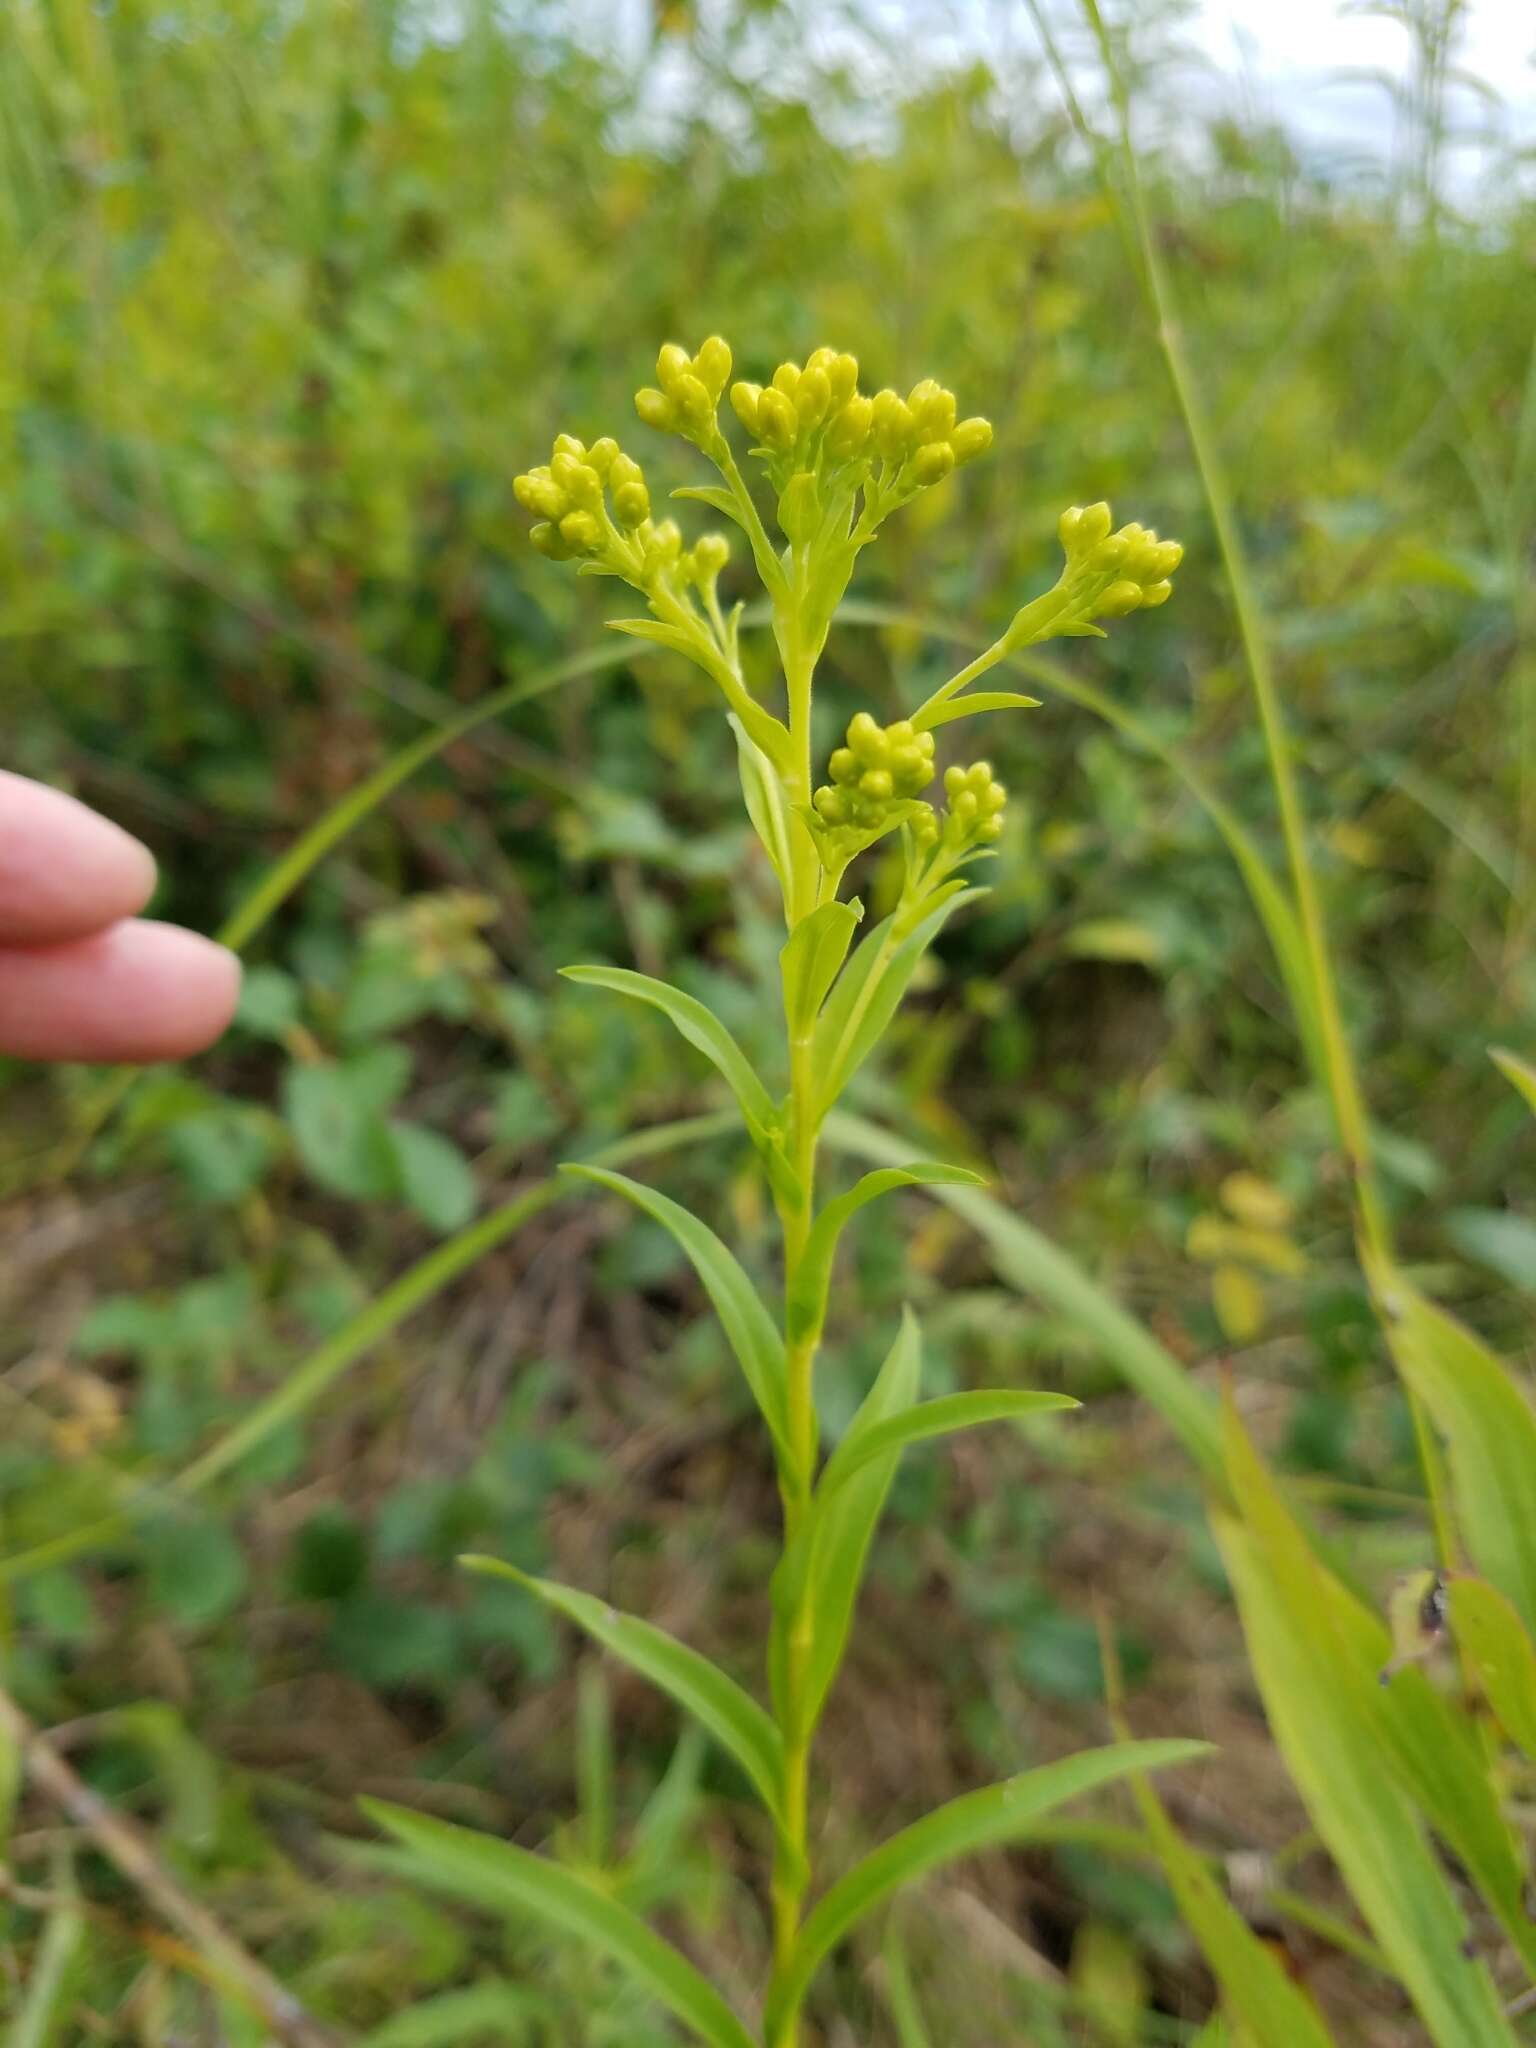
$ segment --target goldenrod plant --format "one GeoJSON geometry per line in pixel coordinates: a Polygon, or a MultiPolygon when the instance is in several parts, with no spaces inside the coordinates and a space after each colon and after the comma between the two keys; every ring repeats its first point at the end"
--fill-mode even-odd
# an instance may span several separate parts
{"type": "Polygon", "coordinates": [[[939,766],[939,731],[974,715],[1030,708],[1033,698],[971,685],[1018,650],[1164,603],[1182,550],[1135,523],[1114,531],[1108,505],[1070,508],[1058,524],[1065,562],[1056,585],[1024,606],[989,648],[891,725],[860,710],[823,769],[815,758],[811,705],[816,667],[860,556],[892,516],[988,449],[993,430],[983,417],[959,419],[955,396],[935,380],[865,395],[855,358],[827,347],[777,368],[766,385],[731,380],[732,350],[713,336],[692,353],[668,343],[635,405],[643,423],[692,443],[721,479],[676,493],[720,513],[740,532],[766,596],[784,684],[778,706],[755,692],[742,659],[743,604],[721,597],[731,544],[714,530],[688,542],[672,518],[657,519],[642,465],[613,440],[557,436],[548,461],[515,479],[539,551],[638,590],[649,614],[612,623],[687,658],[719,688],[735,735],[745,807],[783,899],[784,1090],[769,1086],[710,1008],[662,979],[616,967],[572,966],[571,979],[655,1006],[728,1084],[768,1183],[782,1239],[782,1300],[770,1306],[709,1224],[651,1186],[590,1162],[567,1170],[629,1201],[672,1233],[700,1275],[766,1426],[782,1501],[784,1547],[771,1587],[766,1706],[696,1651],[590,1594],[532,1578],[491,1557],[466,1560],[473,1570],[508,1576],[665,1690],[733,1757],[767,1815],[772,1964],[760,2011],[747,2018],[593,1874],[395,1807],[371,1808],[431,1881],[483,1905],[521,1908],[582,1936],[627,1967],[695,2035],[722,2048],[796,2048],[813,1976],[853,1928],[908,1881],[970,1851],[1027,1835],[1047,1811],[1101,1784],[1199,1754],[1190,1741],[1122,1742],[1032,1770],[948,1804],[903,1830],[824,1888],[812,1866],[812,1756],[817,1727],[843,1657],[869,1547],[904,1448],[957,1430],[1074,1406],[1061,1394],[1011,1389],[920,1399],[920,1332],[909,1310],[854,1420],[828,1454],[817,1399],[817,1370],[840,1237],[864,1205],[895,1188],[975,1183],[969,1170],[925,1159],[879,1168],[835,1193],[821,1186],[817,1148],[827,1118],[890,1024],[922,958],[955,910],[978,895],[971,872],[1001,839],[1008,795],[985,759],[939,766]],[[899,852],[893,907],[855,946],[865,907],[843,889],[850,865],[884,840],[899,852]],[[721,423],[726,395],[773,508],[769,526],[721,423]]]}

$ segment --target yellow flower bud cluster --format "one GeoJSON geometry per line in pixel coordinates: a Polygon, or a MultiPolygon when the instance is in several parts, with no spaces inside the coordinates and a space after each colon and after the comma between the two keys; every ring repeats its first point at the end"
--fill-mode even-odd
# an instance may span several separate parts
{"type": "Polygon", "coordinates": [[[1160,606],[1172,593],[1171,577],[1184,555],[1180,542],[1160,540],[1156,532],[1133,522],[1111,534],[1111,511],[1103,502],[1087,507],[1073,507],[1063,514],[1057,530],[1068,561],[1069,574],[1077,572],[1093,582],[1092,610],[1084,616],[1123,617],[1138,609],[1160,606]]]}
{"type": "Polygon", "coordinates": [[[554,560],[604,555],[616,531],[632,533],[649,521],[650,498],[640,466],[608,436],[589,447],[574,436],[563,433],[555,438],[550,462],[515,477],[513,489],[519,503],[539,517],[530,536],[536,548],[554,560]]]}
{"type": "Polygon", "coordinates": [[[990,423],[980,417],[957,422],[955,396],[930,378],[918,383],[906,399],[890,388],[869,397],[858,389],[859,364],[853,355],[823,346],[812,352],[803,367],[789,360],[779,365],[767,387],[739,381],[730,388],[731,405],[771,467],[786,474],[815,467],[834,468],[861,461],[883,463],[907,492],[939,482],[957,466],[983,453],[993,439],[990,423]]]}
{"type": "Polygon", "coordinates": [[[1008,790],[994,778],[991,764],[983,759],[967,767],[952,766],[945,770],[944,785],[948,803],[939,834],[946,850],[956,854],[996,841],[1001,835],[1008,790]]]}
{"type": "Polygon", "coordinates": [[[704,534],[691,552],[684,551],[681,530],[670,518],[654,524],[650,516],[650,496],[640,465],[607,436],[587,446],[576,437],[563,433],[555,438],[550,462],[515,477],[513,489],[520,504],[538,516],[529,538],[539,551],[555,561],[576,558],[647,590],[665,572],[677,570],[680,580],[703,588],[714,582],[729,556],[728,542],[719,533],[704,534]]]}
{"type": "Polygon", "coordinates": [[[732,351],[723,338],[718,335],[707,338],[692,357],[680,344],[669,342],[660,349],[657,360],[657,386],[643,388],[634,395],[637,413],[646,425],[699,442],[713,430],[719,401],[729,379],[732,366],[732,351]]]}
{"type": "Polygon", "coordinates": [[[847,857],[926,805],[912,804],[935,774],[933,734],[916,732],[905,719],[882,729],[867,712],[859,712],[847,728],[846,744],[833,752],[828,765],[829,783],[816,790],[812,803],[817,816],[847,857]]]}

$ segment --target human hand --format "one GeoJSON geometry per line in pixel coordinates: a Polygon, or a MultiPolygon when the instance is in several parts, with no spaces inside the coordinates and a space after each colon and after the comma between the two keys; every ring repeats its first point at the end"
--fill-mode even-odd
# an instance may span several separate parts
{"type": "Polygon", "coordinates": [[[136,917],[155,886],[155,865],[148,850],[124,831],[63,793],[0,769],[0,1053],[31,1059],[143,1063],[187,1057],[217,1040],[232,1018],[240,987],[240,962],[227,948],[176,926],[136,917]]]}

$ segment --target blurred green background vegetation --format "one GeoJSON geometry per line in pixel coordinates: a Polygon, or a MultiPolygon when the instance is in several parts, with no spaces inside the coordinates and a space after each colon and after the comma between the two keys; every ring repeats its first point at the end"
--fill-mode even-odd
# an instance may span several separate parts
{"type": "MultiPolygon", "coordinates": [[[[548,573],[509,488],[557,429],[619,433],[664,473],[630,406],[661,341],[724,332],[749,376],[825,341],[857,352],[870,386],[936,375],[997,424],[994,452],[893,526],[856,595],[942,627],[994,629],[1054,574],[1056,514],[1097,497],[1187,543],[1175,603],[1069,664],[1197,761],[1265,844],[1273,805],[1202,497],[1117,217],[1033,39],[928,37],[936,21],[754,4],[664,7],[628,41],[569,5],[20,0],[0,25],[0,604],[7,765],[73,789],[148,840],[163,870],[157,912],[212,931],[316,818],[411,741],[489,695],[590,649],[608,662],[457,740],[360,825],[252,943],[239,1025],[207,1060],[141,1079],[107,1117],[104,1076],[0,1065],[0,1645],[6,1685],[92,1784],[148,1824],[167,1868],[330,2023],[387,2044],[672,2042],[658,2017],[578,1952],[426,1902],[372,1846],[352,1801],[373,1792],[516,1836],[607,1860],[730,1980],[755,1978],[761,1949],[729,1772],[513,1591],[454,1572],[466,1547],[549,1568],[753,1667],[774,1540],[774,1489],[726,1352],[670,1239],[590,1201],[549,1207],[192,1496],[172,1482],[416,1259],[580,1149],[716,1101],[666,1032],[554,978],[574,958],[678,971],[771,1066],[774,909],[741,819],[729,735],[702,681],[601,631],[611,592],[548,573]]],[[[1511,1357],[1530,1360],[1536,1229],[1521,1105],[1486,1060],[1490,1042],[1532,1051],[1536,740],[1531,165],[1493,140],[1475,199],[1436,178],[1447,136],[1427,4],[1401,18],[1415,91],[1399,109],[1401,171],[1329,176],[1273,127],[1192,91],[1176,14],[1137,6],[1124,41],[1161,233],[1259,569],[1317,824],[1328,904],[1405,1257],[1511,1357]]],[[[1346,1190],[1258,926],[1221,838],[1167,766],[1067,701],[986,734],[1015,802],[987,905],[947,934],[927,992],[859,1098],[892,1126],[969,1157],[1209,1383],[1229,1361],[1259,1429],[1382,1585],[1429,1550],[1409,1427],[1353,1264],[1346,1190]]],[[[1303,1819],[1267,1741],[1190,1469],[1073,1318],[1018,1291],[947,1213],[916,1198],[863,1235],[837,1295],[827,1408],[848,1412],[907,1297],[923,1311],[936,1383],[1059,1385],[1090,1404],[1079,1420],[926,1458],[903,1473],[821,1759],[833,1846],[854,1847],[964,1785],[1103,1737],[1097,1612],[1116,1630],[1138,1732],[1208,1734],[1223,1752],[1174,1811],[1212,1854],[1307,1861],[1303,1819]]],[[[913,1994],[936,2043],[1191,2040],[1212,1996],[1163,1889],[1086,1832],[931,1886],[880,1954],[848,1958],[819,2009],[826,2043],[909,2043],[913,1994]]],[[[262,2030],[167,1948],[124,1883],[76,1842],[90,1935],[74,1958],[58,2041],[254,2043],[262,2030]]],[[[912,623],[841,626],[820,691],[828,745],[856,706],[890,717],[946,671],[943,638],[912,623]]],[[[28,1799],[0,1912],[0,1986],[27,1981],[70,1831],[28,1799]]],[[[1326,1939],[1290,1930],[1294,1965],[1365,2044],[1407,2041],[1396,1993],[1326,1939]]],[[[655,1170],[750,1245],[766,1199],[749,1155],[716,1139],[655,1170]]]]}

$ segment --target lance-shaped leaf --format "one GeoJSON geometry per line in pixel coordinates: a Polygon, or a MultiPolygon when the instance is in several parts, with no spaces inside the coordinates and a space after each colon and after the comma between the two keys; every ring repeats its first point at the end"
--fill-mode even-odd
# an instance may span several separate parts
{"type": "Polygon", "coordinates": [[[948,1863],[991,1847],[1026,1839],[1037,1822],[1063,1803],[1129,1773],[1170,1767],[1210,1753],[1210,1744],[1181,1740],[1154,1740],[1119,1744],[1087,1752],[1021,1774],[1002,1783],[951,1801],[890,1839],[855,1866],[822,1897],[804,1923],[787,1966],[770,1996],[766,2030],[770,2038],[785,2015],[797,2009],[817,1968],[860,1921],[903,1886],[948,1863]]]}
{"type": "Polygon", "coordinates": [[[1316,1827],[1437,2048],[1512,2048],[1513,2038],[1488,1970],[1466,1951],[1464,1914],[1426,1837],[1384,1731],[1374,1670],[1384,1653],[1384,1630],[1354,1605],[1321,1564],[1229,1408],[1224,1431],[1230,1485],[1244,1519],[1213,1513],[1213,1526],[1235,1591],[1250,1655],[1273,1733],[1316,1827]]]}
{"type": "Polygon", "coordinates": [[[863,1207],[884,1193],[905,1186],[983,1185],[982,1176],[966,1168],[941,1162],[917,1161],[903,1167],[882,1169],[864,1175],[850,1191],[824,1205],[815,1220],[786,1299],[786,1323],[791,1342],[817,1333],[824,1319],[832,1266],[840,1236],[848,1221],[863,1207]]]}
{"type": "Polygon", "coordinates": [[[373,1821],[410,1850],[423,1880],[450,1895],[494,1914],[526,1913],[615,1960],[662,2005],[713,2048],[756,2048],[746,2028],[698,1969],[625,1906],[588,1879],[558,1863],[482,1833],[367,1798],[360,1803],[373,1821]]]}
{"type": "Polygon", "coordinates": [[[854,932],[863,915],[862,903],[855,899],[849,902],[829,902],[818,907],[797,925],[780,953],[785,1010],[791,1038],[802,1038],[811,1029],[844,962],[854,932]]]}
{"type": "Polygon", "coordinates": [[[870,1464],[913,1444],[997,1421],[1018,1419],[1028,1415],[1072,1409],[1082,1405],[1072,1397],[1055,1392],[999,1389],[954,1394],[923,1402],[874,1424],[857,1436],[846,1437],[828,1462],[817,1487],[817,1503],[829,1504],[832,1496],[870,1464]]]}
{"type": "Polygon", "coordinates": [[[1532,1111],[1536,1114],[1536,1066],[1506,1048],[1492,1048],[1489,1055],[1503,1075],[1516,1088],[1532,1111]]]}
{"type": "Polygon", "coordinates": [[[728,719],[737,743],[739,776],[749,820],[772,865],[787,906],[792,863],[789,816],[780,779],[770,757],[744,727],[734,712],[728,719]]]}
{"type": "Polygon", "coordinates": [[[937,705],[912,721],[918,730],[928,730],[972,715],[1015,709],[1038,708],[1042,700],[1016,692],[979,692],[973,694],[961,695],[937,705]]]}
{"type": "Polygon", "coordinates": [[[1513,1601],[1528,1629],[1536,1627],[1536,1414],[1498,1358],[1473,1333],[1419,1294],[1398,1271],[1368,1257],[1367,1270],[1394,1360],[1407,1384],[1422,1399],[1446,1441],[1459,1523],[1476,1568],[1513,1601]]]}
{"type": "Polygon", "coordinates": [[[976,901],[983,892],[971,889],[961,878],[936,891],[934,906],[908,935],[900,935],[894,914],[865,937],[837,982],[818,1023],[813,1046],[819,1109],[830,1109],[887,1028],[925,952],[963,896],[976,901]]]}
{"type": "Polygon", "coordinates": [[[1175,1829],[1148,1778],[1137,1773],[1133,1787],[1147,1830],[1184,1922],[1195,1937],[1221,1989],[1225,2005],[1244,2026],[1254,2048],[1333,2048],[1332,2038],[1315,2006],[1230,1902],[1211,1870],[1175,1829]]]}
{"type": "Polygon", "coordinates": [[[777,1115],[774,1102],[730,1031],[702,1001],[656,978],[630,970],[580,964],[559,970],[565,978],[584,986],[600,987],[645,1003],[661,1011],[686,1041],[703,1053],[732,1088],[754,1141],[763,1147],[771,1143],[777,1115]]]}
{"type": "MultiPolygon", "coordinates": [[[[802,1699],[805,1735],[813,1729],[843,1655],[869,1549],[899,1460],[899,1449],[892,1449],[870,1463],[819,1512],[810,1513],[774,1575],[775,1624],[770,1650],[770,1669],[781,1722],[788,1712],[787,1664],[790,1638],[799,1620],[808,1615],[814,1626],[802,1699]]],[[[906,1309],[897,1338],[844,1438],[856,1443],[870,1428],[914,1404],[921,1371],[920,1333],[915,1317],[906,1309]]]]}
{"type": "Polygon", "coordinates": [[[782,1744],[779,1732],[765,1710],[731,1678],[699,1653],[644,1619],[621,1613],[592,1595],[528,1574],[494,1557],[467,1554],[458,1561],[471,1571],[512,1581],[584,1630],[590,1637],[660,1688],[702,1725],[741,1766],[772,1813],[778,1813],[782,1796],[782,1744]]]}
{"type": "Polygon", "coordinates": [[[785,1360],[782,1340],[775,1323],[740,1264],[712,1230],[674,1200],[626,1176],[593,1166],[568,1162],[560,1170],[591,1181],[622,1196],[667,1228],[688,1257],[708,1294],[781,1455],[788,1457],[785,1360]]]}
{"type": "Polygon", "coordinates": [[[1508,1737],[1531,1760],[1536,1761],[1536,1648],[1512,1604],[1494,1587],[1478,1579],[1462,1577],[1452,1580],[1448,1589],[1450,1621],[1457,1644],[1473,1668],[1488,1704],[1508,1737]]]}

